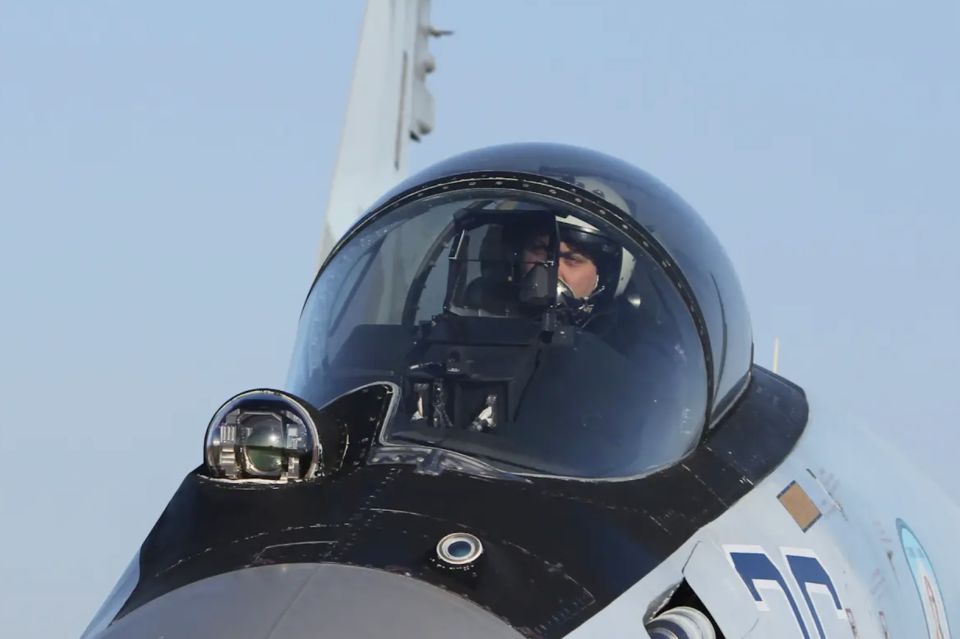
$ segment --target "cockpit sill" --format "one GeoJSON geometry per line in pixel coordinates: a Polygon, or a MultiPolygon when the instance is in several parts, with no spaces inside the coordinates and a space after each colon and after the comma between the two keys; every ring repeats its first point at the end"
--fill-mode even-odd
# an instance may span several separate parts
{"type": "Polygon", "coordinates": [[[388,444],[379,446],[371,451],[367,461],[367,465],[396,464],[411,464],[416,465],[415,473],[437,476],[446,471],[458,472],[482,478],[508,480],[532,483],[527,477],[498,469],[486,463],[456,452],[426,446],[401,444],[388,444]]]}
{"type": "Polygon", "coordinates": [[[438,476],[444,472],[457,472],[481,478],[507,480],[529,483],[538,478],[552,480],[591,483],[613,483],[634,481],[662,471],[666,468],[680,464],[697,450],[693,449],[682,458],[636,475],[617,477],[600,477],[596,478],[558,475],[520,470],[513,472],[498,469],[486,463],[457,452],[426,446],[394,444],[386,444],[372,450],[367,461],[367,465],[386,465],[393,464],[416,465],[415,473],[434,476],[438,476]]]}

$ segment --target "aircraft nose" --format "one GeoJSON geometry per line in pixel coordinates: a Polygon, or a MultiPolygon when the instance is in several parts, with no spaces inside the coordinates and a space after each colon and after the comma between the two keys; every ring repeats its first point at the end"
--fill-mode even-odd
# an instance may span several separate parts
{"type": "Polygon", "coordinates": [[[188,639],[263,639],[281,637],[288,639],[383,639],[422,639],[433,636],[449,639],[522,639],[522,635],[497,618],[466,599],[418,580],[384,571],[336,564],[283,564],[249,568],[212,577],[188,585],[155,599],[113,623],[99,635],[99,639],[169,638],[188,639]]]}

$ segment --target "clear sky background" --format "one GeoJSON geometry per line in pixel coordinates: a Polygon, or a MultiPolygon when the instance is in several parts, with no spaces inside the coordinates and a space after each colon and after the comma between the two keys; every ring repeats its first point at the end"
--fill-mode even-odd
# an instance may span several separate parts
{"type": "MultiPolygon", "coordinates": [[[[363,2],[142,2],[7,0],[0,7],[0,531],[0,628],[17,639],[78,637],[149,531],[185,474],[200,462],[205,426],[222,400],[249,387],[283,385],[301,304],[311,281],[359,29],[363,2]]],[[[957,498],[958,428],[953,411],[960,371],[957,331],[960,261],[957,197],[960,138],[960,4],[954,0],[862,0],[643,2],[632,0],[434,0],[434,24],[457,34],[431,43],[439,66],[428,82],[437,99],[437,130],[412,152],[413,170],[463,150],[505,141],[552,140],[591,146],[642,166],[674,188],[706,217],[736,264],[752,310],[758,361],[770,366],[774,336],[781,337],[780,372],[806,386],[817,418],[822,400],[867,421],[921,463],[957,498]]]]}

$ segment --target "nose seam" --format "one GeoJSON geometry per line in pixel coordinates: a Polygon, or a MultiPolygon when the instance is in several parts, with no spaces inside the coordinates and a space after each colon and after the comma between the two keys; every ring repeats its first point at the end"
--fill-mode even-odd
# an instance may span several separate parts
{"type": "Polygon", "coordinates": [[[270,632],[267,639],[275,639],[275,634],[279,625],[293,607],[299,600],[303,594],[307,586],[322,566],[322,564],[315,566],[305,577],[298,589],[295,596],[290,598],[290,600],[286,607],[282,610],[270,627],[270,632]]]}

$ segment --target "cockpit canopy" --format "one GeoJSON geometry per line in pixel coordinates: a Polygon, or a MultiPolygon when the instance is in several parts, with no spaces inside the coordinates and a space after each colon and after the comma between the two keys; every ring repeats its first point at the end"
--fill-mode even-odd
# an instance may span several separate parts
{"type": "Polygon", "coordinates": [[[377,451],[419,447],[461,456],[508,473],[589,479],[631,478],[676,462],[692,450],[703,432],[746,385],[752,356],[749,322],[735,276],[718,243],[696,214],[653,178],[611,158],[580,149],[550,145],[515,145],[474,152],[431,167],[387,195],[334,249],[313,285],[302,314],[287,389],[319,407],[368,384],[389,382],[395,389],[395,405],[378,435],[377,451]]]}

